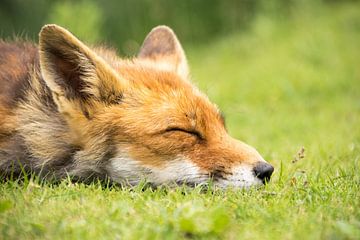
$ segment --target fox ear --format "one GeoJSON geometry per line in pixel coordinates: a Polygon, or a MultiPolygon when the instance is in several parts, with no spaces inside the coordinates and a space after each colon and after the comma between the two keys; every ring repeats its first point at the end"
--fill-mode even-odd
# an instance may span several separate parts
{"type": "Polygon", "coordinates": [[[40,61],[41,72],[45,81],[52,92],[58,97],[64,98],[68,100],[78,100],[85,102],[90,99],[105,99],[109,91],[113,93],[117,91],[114,90],[119,83],[116,73],[96,54],[64,28],[51,24],[53,25],[45,25],[42,29],[39,35],[40,61]]]}
{"type": "Polygon", "coordinates": [[[166,26],[159,26],[152,29],[145,39],[138,55],[138,58],[149,59],[158,63],[161,68],[167,70],[171,71],[175,71],[181,76],[186,79],[189,74],[189,70],[185,54],[181,45],[175,34],[172,29],[166,26]]]}

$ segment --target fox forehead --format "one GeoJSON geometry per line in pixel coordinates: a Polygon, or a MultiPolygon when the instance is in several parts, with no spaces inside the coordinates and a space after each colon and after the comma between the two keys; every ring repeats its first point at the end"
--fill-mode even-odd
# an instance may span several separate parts
{"type": "Polygon", "coordinates": [[[123,98],[119,106],[122,112],[128,110],[127,114],[122,113],[122,118],[132,117],[137,118],[137,124],[142,121],[141,116],[145,116],[144,122],[157,122],[151,128],[156,131],[168,127],[182,127],[186,129],[196,129],[204,133],[216,125],[224,125],[224,119],[217,106],[209,101],[210,100],[186,79],[184,79],[175,72],[167,71],[160,69],[155,65],[151,65],[141,60],[134,59],[132,60],[119,61],[116,65],[115,70],[121,78],[124,78],[128,84],[127,88],[123,90],[123,98]]]}

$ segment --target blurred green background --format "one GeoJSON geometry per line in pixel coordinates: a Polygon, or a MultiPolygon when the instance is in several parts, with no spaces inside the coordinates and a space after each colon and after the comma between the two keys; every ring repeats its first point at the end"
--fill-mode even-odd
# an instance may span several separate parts
{"type": "Polygon", "coordinates": [[[256,17],[263,14],[270,15],[279,19],[286,19],[295,12],[302,11],[309,7],[315,7],[320,4],[332,5],[335,1],[303,0],[229,0],[225,1],[219,0],[155,0],[101,0],[97,1],[87,0],[72,1],[24,0],[0,0],[0,37],[17,36],[25,36],[31,39],[36,39],[41,26],[47,23],[56,23],[69,29],[83,40],[92,43],[107,43],[117,48],[124,55],[134,55],[146,33],[153,27],[160,24],[168,25],[173,28],[184,43],[198,45],[210,42],[218,37],[245,30],[250,27],[256,17]]]}
{"type": "MultiPolygon", "coordinates": [[[[240,1],[232,0],[226,1],[214,0],[176,1],[160,0],[156,1],[146,0],[134,1],[130,0],[68,1],[58,1],[36,0],[31,1],[15,0],[2,0],[0,4],[0,28],[3,36],[24,33],[31,38],[35,38],[41,26],[47,23],[56,23],[68,28],[83,39],[92,42],[105,41],[111,43],[126,54],[132,54],[141,42],[147,32],[153,27],[160,24],[165,24],[173,27],[183,41],[198,43],[212,39],[221,34],[245,28],[257,12],[266,5],[259,1],[246,0],[240,1]]],[[[277,5],[287,9],[289,4],[282,4],[278,0],[277,5]]]]}

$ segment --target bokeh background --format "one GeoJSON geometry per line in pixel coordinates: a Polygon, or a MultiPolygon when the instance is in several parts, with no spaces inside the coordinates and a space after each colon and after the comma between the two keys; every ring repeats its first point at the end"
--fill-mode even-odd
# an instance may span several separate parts
{"type": "Polygon", "coordinates": [[[147,31],[156,25],[165,24],[174,28],[182,40],[188,43],[200,43],[204,41],[208,42],[223,34],[241,30],[247,27],[258,12],[264,10],[264,8],[281,7],[284,14],[290,10],[290,4],[285,1],[275,1],[270,5],[267,1],[235,0],[224,1],[216,0],[174,1],[160,0],[156,1],[146,0],[133,1],[129,0],[69,1],[58,1],[36,0],[29,1],[15,0],[2,0],[0,14],[2,36],[23,34],[35,39],[40,27],[46,23],[57,23],[70,29],[79,36],[91,42],[110,42],[126,54],[133,54],[147,31]]]}
{"type": "Polygon", "coordinates": [[[135,53],[147,32],[156,25],[165,24],[173,28],[185,44],[202,45],[236,32],[243,32],[250,28],[259,16],[265,16],[275,18],[281,21],[287,21],[292,15],[306,12],[310,9],[322,10],[320,6],[325,5],[336,8],[337,4],[347,2],[330,0],[321,1],[317,0],[229,0],[225,1],[217,0],[186,0],[182,1],[170,0],[139,0],[135,1],[129,0],[86,0],[72,1],[56,0],[52,1],[44,0],[32,0],[28,1],[18,0],[0,0],[0,33],[2,37],[15,36],[25,36],[31,39],[36,39],[41,26],[47,23],[56,23],[69,29],[82,39],[92,43],[109,43],[117,48],[122,54],[131,55],[135,53]]]}

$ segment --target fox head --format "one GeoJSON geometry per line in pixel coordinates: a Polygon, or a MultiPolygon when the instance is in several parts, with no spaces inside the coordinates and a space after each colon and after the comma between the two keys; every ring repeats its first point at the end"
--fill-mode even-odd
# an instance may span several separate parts
{"type": "Polygon", "coordinates": [[[190,82],[187,61],[183,50],[176,36],[171,29],[165,26],[156,27],[147,36],[137,57],[130,60],[122,60],[112,52],[102,48],[91,49],[81,42],[68,31],[56,25],[46,25],[41,29],[39,41],[41,74],[52,95],[61,116],[66,120],[71,136],[68,143],[78,146],[80,150],[75,157],[78,165],[83,167],[73,171],[77,174],[88,167],[98,173],[102,173],[117,183],[135,185],[144,179],[155,185],[181,183],[193,185],[205,183],[211,178],[214,185],[222,187],[246,187],[261,185],[270,179],[273,169],[253,147],[231,137],[224,126],[224,120],[218,108],[190,82]]]}

